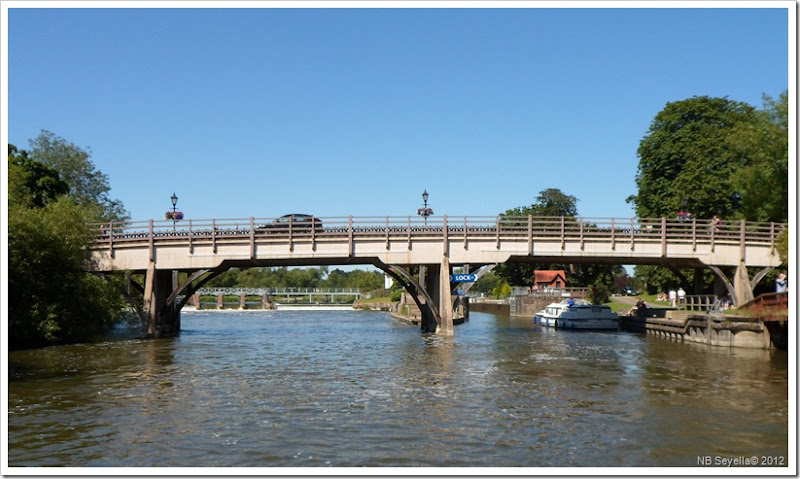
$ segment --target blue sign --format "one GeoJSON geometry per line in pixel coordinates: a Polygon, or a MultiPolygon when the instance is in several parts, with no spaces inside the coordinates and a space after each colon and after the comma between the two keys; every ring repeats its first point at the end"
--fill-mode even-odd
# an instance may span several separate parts
{"type": "Polygon", "coordinates": [[[475,274],[453,274],[455,275],[451,275],[451,281],[454,282],[474,282],[478,279],[477,278],[475,274]]]}

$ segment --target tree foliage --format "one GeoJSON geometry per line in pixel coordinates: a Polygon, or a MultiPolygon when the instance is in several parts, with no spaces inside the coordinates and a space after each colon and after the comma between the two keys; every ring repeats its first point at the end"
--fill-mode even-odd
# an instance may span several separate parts
{"type": "Polygon", "coordinates": [[[634,204],[637,217],[674,217],[682,207],[682,199],[686,200],[688,210],[697,218],[711,218],[714,214],[730,218],[740,211],[742,204],[742,193],[735,186],[735,175],[746,163],[744,156],[733,145],[732,132],[756,121],[757,115],[754,108],[747,104],[726,99],[703,96],[667,104],[655,117],[646,136],[640,143],[638,154],[640,161],[636,178],[638,193],[629,197],[628,201],[634,204]]]}
{"type": "Polygon", "coordinates": [[[59,171],[34,160],[26,153],[9,144],[9,193],[8,224],[9,348],[37,346],[57,341],[70,342],[87,340],[118,319],[122,304],[119,292],[114,290],[112,285],[88,273],[85,267],[85,249],[94,232],[89,224],[101,218],[103,208],[97,204],[78,201],[68,193],[67,184],[61,179],[59,171]]]}
{"type": "Polygon", "coordinates": [[[130,218],[121,202],[110,197],[110,187],[107,175],[96,169],[90,158],[92,152],[88,149],[83,149],[49,131],[43,130],[38,137],[30,141],[31,148],[27,153],[30,158],[59,172],[60,177],[69,187],[69,194],[75,201],[85,205],[100,205],[102,213],[101,221],[119,221],[130,218]]]}
{"type": "Polygon", "coordinates": [[[281,267],[279,268],[251,268],[245,269],[233,268],[223,273],[208,283],[210,287],[239,287],[264,288],[357,288],[363,291],[382,291],[384,287],[384,276],[382,272],[362,270],[358,269],[346,272],[338,268],[326,273],[326,267],[310,268],[293,268],[281,267]]]}
{"type": "MultiPolygon", "coordinates": [[[[567,271],[569,285],[576,286],[602,285],[614,284],[614,276],[623,270],[622,265],[585,264],[579,265],[509,262],[497,266],[494,271],[499,279],[513,286],[525,286],[534,285],[535,270],[563,270],[567,271]]],[[[578,214],[577,205],[578,200],[575,196],[567,194],[556,188],[550,188],[540,191],[534,203],[528,206],[521,206],[506,211],[500,216],[541,216],[575,218],[578,214]]]]}
{"type": "MultiPolygon", "coordinates": [[[[708,218],[717,215],[734,220],[784,222],[788,220],[788,95],[785,91],[776,101],[764,95],[764,109],[758,110],[748,104],[723,98],[697,97],[668,104],[656,116],[637,150],[640,160],[636,181],[638,192],[628,198],[639,217],[674,217],[685,199],[687,210],[698,218],[708,218]]],[[[714,276],[706,272],[695,281],[695,270],[671,270],[656,266],[636,266],[636,275],[645,281],[651,293],[679,286],[686,288],[698,284],[705,291],[710,291],[714,276]]]]}
{"type": "Polygon", "coordinates": [[[788,200],[789,196],[788,183],[789,174],[788,165],[788,93],[785,92],[776,100],[764,95],[764,109],[757,112],[754,123],[741,123],[731,134],[733,149],[744,158],[743,164],[734,177],[734,187],[741,193],[741,208],[739,213],[742,218],[753,221],[776,222],[784,222],[788,220],[788,200]]]}
{"type": "Polygon", "coordinates": [[[556,188],[549,188],[539,192],[535,202],[528,206],[521,206],[506,211],[502,216],[525,216],[529,215],[558,217],[562,216],[569,217],[573,217],[577,216],[577,204],[578,200],[575,196],[569,195],[556,188]]]}

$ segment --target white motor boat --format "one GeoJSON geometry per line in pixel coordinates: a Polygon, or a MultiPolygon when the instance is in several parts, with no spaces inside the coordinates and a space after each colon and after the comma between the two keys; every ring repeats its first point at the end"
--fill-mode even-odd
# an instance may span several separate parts
{"type": "Polygon", "coordinates": [[[565,301],[558,303],[553,303],[534,315],[533,323],[563,329],[586,330],[618,330],[619,316],[611,310],[610,306],[602,305],[594,305],[586,303],[576,303],[571,306],[565,301]]]}

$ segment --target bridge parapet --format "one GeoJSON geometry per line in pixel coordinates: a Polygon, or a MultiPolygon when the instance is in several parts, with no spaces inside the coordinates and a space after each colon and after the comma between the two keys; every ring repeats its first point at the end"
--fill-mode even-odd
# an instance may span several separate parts
{"type": "MultiPolygon", "coordinates": [[[[747,266],[774,267],[780,264],[775,245],[786,224],[741,222],[715,226],[708,220],[679,221],[662,218],[619,219],[517,216],[448,216],[423,218],[411,217],[344,217],[319,218],[295,223],[269,218],[252,218],[169,221],[126,222],[97,225],[98,237],[90,247],[88,267],[97,272],[129,271],[145,273],[144,308],[136,306],[147,335],[170,334],[179,329],[179,312],[186,298],[214,276],[231,267],[372,264],[391,275],[416,297],[420,293],[430,307],[422,328],[452,334],[451,265],[468,265],[472,269],[506,262],[646,264],[657,264],[674,267],[710,267],[725,283],[737,305],[747,301],[752,294],[747,266]],[[418,282],[400,266],[426,265],[430,270],[427,282],[418,282]],[[732,285],[720,268],[728,266],[737,268],[732,285]],[[178,284],[178,271],[188,272],[184,284],[178,284]],[[444,313],[435,311],[436,304],[444,313]]],[[[766,270],[755,275],[761,279],[766,270]]]]}
{"type": "Polygon", "coordinates": [[[785,224],[744,222],[713,226],[710,220],[679,221],[662,218],[635,218],[629,219],[514,216],[482,217],[458,216],[429,217],[426,225],[418,217],[340,217],[320,218],[313,224],[276,223],[272,218],[252,218],[197,220],[185,220],[177,226],[171,221],[126,222],[97,225],[99,233],[91,249],[98,270],[119,269],[144,269],[148,261],[156,262],[156,250],[175,253],[181,251],[179,260],[173,253],[172,264],[167,264],[166,257],[159,257],[160,267],[176,268],[215,267],[221,259],[240,260],[291,258],[313,264],[315,259],[328,258],[327,264],[338,264],[332,260],[376,257],[387,264],[434,264],[445,254],[455,263],[486,264],[503,262],[513,257],[565,258],[580,262],[600,261],[627,264],[660,264],[670,261],[682,262],[680,266],[711,264],[735,266],[742,262],[749,265],[777,266],[776,241],[785,224]],[[120,250],[130,255],[127,261],[114,261],[120,250]]]}

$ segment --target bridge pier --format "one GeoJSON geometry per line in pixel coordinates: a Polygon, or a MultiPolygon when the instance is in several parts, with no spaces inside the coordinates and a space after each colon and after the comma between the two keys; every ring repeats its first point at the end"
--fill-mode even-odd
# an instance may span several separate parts
{"type": "Polygon", "coordinates": [[[173,304],[168,304],[168,299],[176,289],[177,275],[172,270],[157,270],[152,262],[148,266],[145,276],[144,297],[144,314],[142,318],[141,331],[146,338],[156,338],[176,335],[180,329],[180,310],[173,304]]]}
{"type": "Polygon", "coordinates": [[[424,331],[435,332],[442,335],[453,336],[453,304],[451,290],[451,268],[447,258],[443,256],[441,264],[426,265],[424,275],[421,268],[420,281],[421,285],[432,299],[433,303],[423,310],[422,328],[424,331]],[[437,307],[439,320],[437,323],[436,314],[430,306],[437,307]]]}
{"type": "Polygon", "coordinates": [[[767,267],[756,273],[752,279],[749,276],[747,267],[744,261],[740,261],[733,274],[733,283],[719,267],[710,264],[709,267],[714,273],[719,281],[721,281],[731,298],[733,303],[737,307],[746,304],[754,299],[754,292],[755,287],[766,274],[774,268],[767,267]]]}

